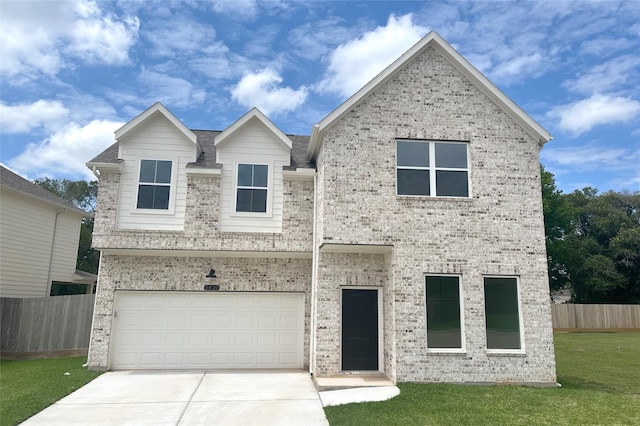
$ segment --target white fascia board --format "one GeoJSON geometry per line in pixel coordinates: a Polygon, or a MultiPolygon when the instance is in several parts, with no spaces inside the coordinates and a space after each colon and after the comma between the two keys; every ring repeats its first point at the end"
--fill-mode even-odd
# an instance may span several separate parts
{"type": "Polygon", "coordinates": [[[283,170],[283,178],[286,180],[294,180],[313,181],[314,177],[315,177],[316,173],[315,169],[299,168],[294,171],[292,170],[283,170]]]}
{"type": "Polygon", "coordinates": [[[247,123],[253,119],[257,119],[271,131],[281,143],[289,149],[292,149],[292,141],[265,115],[255,106],[214,138],[214,146],[220,146],[232,135],[247,123]]]}
{"type": "Polygon", "coordinates": [[[197,142],[197,136],[189,129],[163,105],[159,102],[156,103],[123,126],[115,131],[115,139],[120,142],[122,139],[126,138],[126,135],[143,125],[147,120],[159,114],[163,116],[190,141],[197,146],[198,154],[200,153],[200,148],[197,142]]]}
{"type": "Polygon", "coordinates": [[[97,248],[104,254],[109,255],[132,256],[147,256],[170,257],[190,257],[213,258],[219,257],[244,258],[289,258],[312,259],[312,252],[295,251],[252,251],[210,250],[179,250],[157,249],[103,249],[97,248]]]}
{"type": "Polygon", "coordinates": [[[201,176],[206,177],[211,176],[216,177],[221,175],[222,169],[218,168],[213,169],[209,168],[192,167],[188,167],[185,169],[187,175],[192,176],[201,176]]]}
{"type": "Polygon", "coordinates": [[[325,130],[336,122],[358,104],[371,92],[377,87],[387,81],[407,63],[429,46],[431,45],[447,58],[452,65],[467,77],[484,93],[500,106],[509,115],[525,128],[530,134],[536,138],[541,145],[552,139],[551,135],[492,83],[436,32],[432,31],[424,37],[364,86],[313,127],[307,157],[308,161],[315,159],[321,145],[325,130]]]}

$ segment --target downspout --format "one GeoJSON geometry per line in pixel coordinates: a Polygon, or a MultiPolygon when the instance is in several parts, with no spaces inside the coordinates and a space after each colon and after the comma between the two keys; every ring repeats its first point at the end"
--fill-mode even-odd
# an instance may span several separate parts
{"type": "Polygon", "coordinates": [[[316,237],[317,215],[317,169],[314,178],[313,210],[312,249],[312,278],[311,301],[310,337],[309,369],[309,373],[313,376],[314,371],[315,351],[316,344],[315,340],[316,336],[316,322],[317,302],[316,298],[317,288],[317,250],[316,237]]]}
{"type": "Polygon", "coordinates": [[[50,251],[50,256],[49,263],[47,284],[47,288],[45,296],[46,297],[50,296],[52,283],[52,269],[53,265],[54,249],[56,240],[57,232],[58,217],[62,214],[67,212],[68,209],[64,208],[62,211],[56,212],[54,223],[52,239],[50,251]]]}

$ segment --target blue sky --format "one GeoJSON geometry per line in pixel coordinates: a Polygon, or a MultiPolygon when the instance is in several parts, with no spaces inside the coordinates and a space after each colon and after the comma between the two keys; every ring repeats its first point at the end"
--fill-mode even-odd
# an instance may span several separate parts
{"type": "Polygon", "coordinates": [[[303,2],[248,0],[218,1],[139,1],[130,0],[0,1],[0,162],[26,177],[93,178],[84,164],[113,142],[113,131],[159,100],[191,129],[223,129],[256,105],[286,133],[309,134],[312,126],[432,29],[437,32],[555,137],[541,152],[542,163],[555,174],[557,184],[566,193],[589,185],[603,191],[640,191],[640,1],[579,1],[514,2],[316,1],[303,2]]]}

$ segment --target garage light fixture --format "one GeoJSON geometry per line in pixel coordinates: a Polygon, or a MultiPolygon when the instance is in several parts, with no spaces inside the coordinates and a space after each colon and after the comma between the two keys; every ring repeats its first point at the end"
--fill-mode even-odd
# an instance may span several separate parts
{"type": "Polygon", "coordinates": [[[206,276],[206,278],[217,278],[216,273],[215,275],[215,271],[214,269],[210,269],[210,271],[206,276]]]}

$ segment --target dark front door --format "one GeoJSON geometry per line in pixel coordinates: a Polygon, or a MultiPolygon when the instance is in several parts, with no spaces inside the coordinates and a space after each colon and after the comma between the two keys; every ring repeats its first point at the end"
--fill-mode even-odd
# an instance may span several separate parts
{"type": "Polygon", "coordinates": [[[342,289],[342,370],[378,370],[378,290],[342,289]]]}

